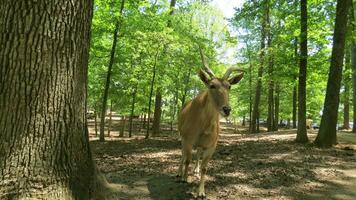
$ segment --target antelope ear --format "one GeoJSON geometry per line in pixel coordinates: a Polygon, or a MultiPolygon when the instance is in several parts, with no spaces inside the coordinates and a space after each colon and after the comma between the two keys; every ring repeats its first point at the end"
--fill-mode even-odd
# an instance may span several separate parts
{"type": "Polygon", "coordinates": [[[240,74],[235,76],[229,79],[228,81],[230,84],[231,85],[237,84],[243,77],[244,74],[242,73],[240,74]]]}
{"type": "Polygon", "coordinates": [[[211,80],[210,76],[203,70],[201,68],[199,71],[199,76],[200,78],[206,85],[209,84],[209,83],[211,80]]]}

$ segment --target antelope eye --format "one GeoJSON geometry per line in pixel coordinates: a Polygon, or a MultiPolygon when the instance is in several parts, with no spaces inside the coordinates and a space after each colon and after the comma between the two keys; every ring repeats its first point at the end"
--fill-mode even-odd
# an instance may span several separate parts
{"type": "Polygon", "coordinates": [[[217,87],[214,85],[210,85],[210,89],[215,89],[217,87]]]}

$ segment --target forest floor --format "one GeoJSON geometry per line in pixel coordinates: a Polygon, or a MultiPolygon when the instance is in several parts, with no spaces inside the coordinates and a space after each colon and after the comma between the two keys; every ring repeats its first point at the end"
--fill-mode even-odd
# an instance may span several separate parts
{"type": "MultiPolygon", "coordinates": [[[[218,146],[214,155],[208,166],[208,173],[206,185],[207,199],[339,199],[352,200],[356,199],[356,135],[344,132],[338,132],[339,145],[330,149],[318,149],[311,144],[300,145],[293,142],[297,131],[292,129],[274,132],[255,134],[235,134],[232,128],[223,127],[218,146]]],[[[175,199],[194,199],[197,195],[196,191],[199,179],[192,175],[192,163],[188,183],[181,183],[177,181],[176,175],[180,158],[180,142],[176,133],[144,140],[143,133],[134,132],[132,138],[118,138],[118,132],[112,131],[106,142],[99,142],[93,131],[94,127],[90,126],[90,138],[94,156],[100,170],[111,184],[117,189],[117,199],[160,199],[164,200],[175,199]]],[[[308,135],[311,142],[316,137],[316,131],[309,130],[308,135]]]]}

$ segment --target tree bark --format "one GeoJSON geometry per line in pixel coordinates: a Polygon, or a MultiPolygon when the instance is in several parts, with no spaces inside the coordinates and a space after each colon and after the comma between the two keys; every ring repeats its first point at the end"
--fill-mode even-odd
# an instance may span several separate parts
{"type": "Polygon", "coordinates": [[[252,125],[252,132],[254,133],[259,132],[259,107],[261,94],[262,86],[262,80],[264,60],[265,50],[266,31],[267,19],[268,9],[268,5],[269,1],[268,0],[264,0],[263,5],[264,3],[264,13],[262,19],[261,41],[260,60],[260,66],[258,70],[258,78],[256,88],[255,98],[254,103],[252,117],[251,123],[252,125]]]}
{"type": "MultiPolygon", "coordinates": [[[[113,34],[113,41],[111,50],[109,63],[104,92],[103,96],[103,100],[101,113],[100,132],[100,141],[105,141],[104,133],[105,127],[105,120],[107,105],[108,94],[109,90],[112,72],[112,67],[114,63],[115,58],[115,54],[117,45],[118,35],[121,23],[121,21],[122,20],[118,19],[117,20],[113,34]]],[[[125,1],[126,0],[122,0],[121,3],[120,11],[120,15],[121,17],[123,12],[125,1]]]]}
{"type": "Polygon", "coordinates": [[[158,136],[160,132],[160,122],[162,110],[161,111],[162,97],[160,90],[161,89],[157,89],[157,93],[155,101],[155,106],[154,119],[152,129],[152,136],[158,136]]]}
{"type": "Polygon", "coordinates": [[[335,25],[333,40],[333,44],[331,60],[325,100],[322,118],[320,128],[317,136],[314,142],[317,146],[322,147],[330,147],[336,143],[336,128],[338,111],[339,101],[339,95],[342,75],[343,59],[344,55],[345,39],[346,28],[348,18],[347,17],[351,0],[338,0],[337,3],[335,25]]]}
{"type": "Polygon", "coordinates": [[[79,0],[64,4],[57,1],[39,1],[2,1],[0,5],[0,127],[0,199],[101,199],[97,174],[90,150],[86,114],[88,58],[93,1],[79,0]]]}
{"type": "Polygon", "coordinates": [[[300,45],[300,57],[299,74],[298,97],[298,118],[297,133],[296,142],[300,143],[304,143],[308,142],[308,139],[306,125],[306,88],[307,66],[307,59],[308,55],[307,46],[307,0],[301,0],[300,6],[301,14],[301,22],[300,45]]]}

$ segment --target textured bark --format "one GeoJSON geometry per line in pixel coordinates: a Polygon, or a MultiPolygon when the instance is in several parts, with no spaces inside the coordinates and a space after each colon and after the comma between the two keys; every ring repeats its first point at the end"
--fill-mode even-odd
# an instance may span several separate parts
{"type": "Polygon", "coordinates": [[[308,55],[307,46],[307,0],[301,0],[300,4],[301,16],[301,22],[300,45],[300,58],[299,73],[298,96],[298,120],[297,133],[296,142],[300,143],[304,143],[308,142],[308,139],[306,125],[306,89],[307,67],[307,59],[308,55]]]}
{"type": "Polygon", "coordinates": [[[71,2],[67,1],[15,1],[5,0],[0,2],[0,167],[0,199],[88,199],[95,198],[96,191],[96,172],[89,146],[86,116],[86,95],[88,56],[90,37],[90,28],[92,13],[92,1],[80,0],[71,2]]]}
{"type": "Polygon", "coordinates": [[[268,0],[264,0],[263,5],[264,3],[264,13],[262,19],[261,41],[260,62],[260,66],[258,70],[258,77],[254,102],[251,124],[252,125],[251,132],[256,133],[254,132],[259,132],[259,107],[261,95],[262,85],[262,80],[264,60],[265,50],[266,31],[266,27],[267,23],[266,21],[268,12],[268,0]]]}
{"type": "Polygon", "coordinates": [[[344,89],[343,104],[344,104],[343,123],[343,129],[349,129],[350,127],[349,121],[350,119],[350,112],[349,114],[350,108],[350,77],[349,73],[350,69],[350,50],[349,45],[348,45],[345,52],[345,69],[343,77],[344,89]]]}
{"type": "Polygon", "coordinates": [[[339,101],[339,94],[341,83],[343,62],[345,42],[345,37],[347,21],[348,20],[347,16],[351,0],[337,0],[336,16],[335,25],[333,40],[333,44],[331,60],[328,80],[323,112],[320,128],[317,136],[314,142],[317,146],[322,147],[330,147],[336,143],[336,128],[338,111],[339,101]]]}
{"type": "Polygon", "coordinates": [[[152,136],[158,136],[160,132],[160,124],[162,109],[161,110],[162,102],[162,96],[160,90],[161,89],[157,89],[157,93],[155,101],[155,108],[153,124],[152,129],[152,136]]]}
{"type": "Polygon", "coordinates": [[[133,93],[132,94],[131,110],[129,122],[129,137],[133,136],[132,135],[133,125],[133,117],[135,109],[136,100],[137,88],[138,87],[136,83],[133,93]]]}
{"type": "MultiPolygon", "coordinates": [[[[112,72],[112,68],[115,60],[115,56],[117,44],[119,29],[120,29],[121,21],[122,20],[118,19],[117,20],[113,34],[113,41],[111,50],[110,55],[110,59],[109,61],[107,74],[104,92],[103,96],[103,100],[100,120],[101,118],[100,127],[100,141],[104,141],[105,139],[104,133],[105,127],[105,119],[107,106],[107,102],[110,85],[112,72]]],[[[121,16],[122,15],[125,3],[125,0],[121,0],[120,15],[121,16]]]]}

